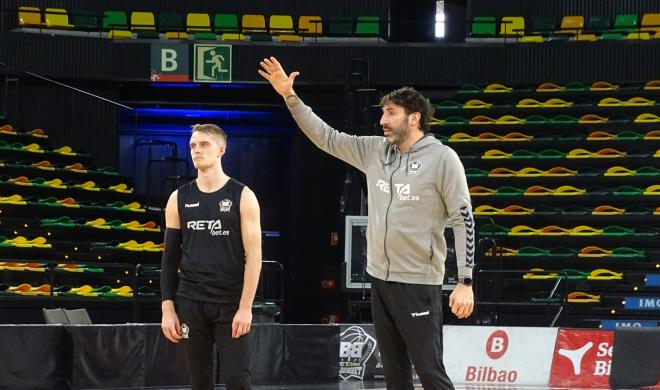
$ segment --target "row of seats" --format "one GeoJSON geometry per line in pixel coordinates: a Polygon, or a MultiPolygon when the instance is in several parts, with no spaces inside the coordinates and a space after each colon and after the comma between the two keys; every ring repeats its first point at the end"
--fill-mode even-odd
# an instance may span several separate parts
{"type": "Polygon", "coordinates": [[[214,40],[218,38],[225,40],[245,40],[245,35],[249,35],[252,40],[271,40],[273,34],[280,41],[300,41],[302,36],[347,36],[378,37],[380,28],[380,21],[378,16],[359,16],[355,18],[343,17],[327,21],[325,30],[323,19],[319,16],[299,16],[297,27],[294,27],[293,18],[289,15],[270,15],[268,26],[265,16],[260,14],[245,14],[240,17],[240,26],[238,14],[219,13],[212,16],[206,13],[187,13],[185,21],[180,13],[161,12],[157,20],[153,12],[132,11],[129,18],[125,11],[106,11],[101,15],[90,12],[79,11],[68,13],[66,9],[46,8],[43,15],[38,7],[19,7],[18,16],[19,26],[23,28],[40,28],[108,32],[110,38],[133,38],[133,33],[139,39],[159,39],[162,32],[167,39],[187,39],[191,37],[197,40],[214,40]]]}
{"type": "Polygon", "coordinates": [[[506,16],[501,18],[499,32],[497,28],[497,19],[493,16],[474,16],[469,37],[476,38],[515,38],[520,42],[562,41],[572,39],[576,41],[614,40],[633,39],[660,39],[660,13],[647,13],[642,16],[641,25],[637,14],[622,14],[616,15],[613,22],[608,16],[590,16],[585,25],[585,17],[578,15],[564,16],[559,23],[556,17],[541,16],[534,19],[531,28],[527,25],[524,17],[514,16],[506,16]]]}
{"type": "Polygon", "coordinates": [[[597,81],[591,84],[587,84],[574,82],[563,85],[547,82],[540,84],[536,87],[511,87],[498,83],[491,83],[484,87],[468,84],[461,86],[457,92],[459,94],[503,93],[522,92],[528,93],[534,91],[541,93],[560,93],[569,92],[569,93],[618,91],[631,90],[655,91],[660,90],[660,80],[652,80],[642,84],[632,83],[620,84],[612,83],[605,81],[597,81]]]}

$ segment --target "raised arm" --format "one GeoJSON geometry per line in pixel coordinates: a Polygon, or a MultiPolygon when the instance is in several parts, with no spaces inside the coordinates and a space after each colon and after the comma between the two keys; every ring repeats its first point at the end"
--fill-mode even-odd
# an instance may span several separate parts
{"type": "Polygon", "coordinates": [[[259,280],[262,258],[261,239],[260,209],[255,193],[245,186],[241,195],[240,209],[241,231],[243,244],[245,252],[246,263],[245,267],[243,288],[238,310],[234,317],[232,324],[232,337],[237,338],[249,332],[251,327],[252,317],[252,306],[259,280]]]}
{"type": "Polygon", "coordinates": [[[274,56],[260,62],[262,69],[258,70],[259,74],[269,82],[278,94],[283,97],[294,119],[303,132],[317,147],[365,172],[369,159],[372,155],[372,151],[385,141],[383,137],[360,137],[347,134],[337,131],[326,123],[313,112],[310,107],[306,106],[295,93],[293,86],[295,78],[300,74],[296,71],[288,75],[274,56]]]}
{"type": "Polygon", "coordinates": [[[182,238],[180,228],[180,222],[177,203],[178,192],[174,191],[168,200],[165,211],[166,224],[165,239],[165,247],[162,258],[161,265],[161,276],[160,280],[162,301],[161,305],[162,313],[162,320],[161,327],[164,334],[169,340],[176,343],[181,339],[181,329],[179,320],[175,310],[174,300],[178,283],[178,270],[182,254],[181,246],[182,238]]]}

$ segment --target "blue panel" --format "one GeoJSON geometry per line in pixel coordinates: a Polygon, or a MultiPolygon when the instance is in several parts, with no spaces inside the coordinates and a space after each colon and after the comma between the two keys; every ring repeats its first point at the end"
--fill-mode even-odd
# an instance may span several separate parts
{"type": "Polygon", "coordinates": [[[660,297],[656,296],[636,296],[634,297],[625,297],[625,303],[624,308],[630,310],[645,310],[660,311],[660,297]]]}
{"type": "Polygon", "coordinates": [[[646,274],[645,278],[646,282],[646,286],[660,286],[660,274],[646,274]]]}
{"type": "Polygon", "coordinates": [[[658,321],[634,320],[626,320],[620,319],[622,320],[601,320],[601,328],[604,330],[612,330],[619,327],[658,327],[658,321]]]}
{"type": "Polygon", "coordinates": [[[183,83],[171,82],[161,82],[159,83],[151,83],[152,88],[153,87],[163,87],[184,88],[193,88],[200,87],[200,83],[187,83],[181,82],[183,83]]]}

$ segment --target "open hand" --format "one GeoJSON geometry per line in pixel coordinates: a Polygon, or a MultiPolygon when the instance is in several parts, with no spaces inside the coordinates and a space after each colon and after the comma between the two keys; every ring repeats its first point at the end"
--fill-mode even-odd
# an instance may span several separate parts
{"type": "Polygon", "coordinates": [[[270,57],[262,60],[260,64],[262,68],[258,70],[258,73],[272,85],[276,92],[284,98],[295,94],[293,87],[294,80],[300,74],[296,70],[287,76],[281,65],[275,57],[270,57]]]}

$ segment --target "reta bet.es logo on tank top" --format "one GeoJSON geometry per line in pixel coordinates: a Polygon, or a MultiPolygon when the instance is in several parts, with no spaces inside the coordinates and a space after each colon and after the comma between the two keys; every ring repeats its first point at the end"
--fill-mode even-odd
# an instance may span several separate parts
{"type": "Polygon", "coordinates": [[[209,231],[210,236],[229,236],[230,232],[229,230],[222,230],[222,224],[220,220],[198,220],[196,221],[188,221],[186,226],[189,229],[197,231],[209,231]]]}

